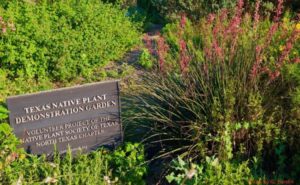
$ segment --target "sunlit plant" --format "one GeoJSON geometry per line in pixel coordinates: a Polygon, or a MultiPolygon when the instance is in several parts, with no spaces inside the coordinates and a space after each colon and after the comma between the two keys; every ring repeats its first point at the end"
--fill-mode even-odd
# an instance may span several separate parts
{"type": "MultiPolygon", "coordinates": [[[[283,2],[279,0],[273,20],[269,20],[259,14],[261,1],[257,1],[254,12],[245,12],[244,7],[244,0],[238,0],[235,10],[225,9],[216,14],[211,14],[206,18],[199,20],[199,23],[186,30],[186,18],[184,14],[175,26],[169,26],[164,30],[165,42],[172,46],[163,61],[165,67],[169,63],[178,62],[174,68],[165,68],[154,74],[146,74],[141,84],[137,86],[138,92],[125,98],[127,108],[133,110],[129,112],[128,124],[134,126],[145,127],[145,129],[139,129],[144,142],[150,147],[159,148],[160,152],[156,157],[173,157],[179,155],[184,158],[202,160],[207,156],[215,155],[221,160],[242,159],[256,155],[263,157],[268,154],[263,149],[267,146],[271,154],[281,141],[285,144],[287,132],[284,128],[286,108],[289,88],[284,83],[282,77],[282,71],[285,66],[299,62],[299,52],[292,47],[299,44],[299,32],[297,22],[289,20],[289,24],[284,24],[281,18],[283,13],[283,2]]],[[[162,52],[158,46],[157,53],[162,52]]],[[[159,65],[163,62],[158,61],[159,65]]]]}

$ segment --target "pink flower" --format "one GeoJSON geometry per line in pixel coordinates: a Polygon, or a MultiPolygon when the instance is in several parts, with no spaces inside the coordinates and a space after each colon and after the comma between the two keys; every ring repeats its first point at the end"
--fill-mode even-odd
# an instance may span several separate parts
{"type": "Polygon", "coordinates": [[[240,27],[242,15],[244,2],[243,0],[239,0],[235,11],[235,14],[230,23],[227,29],[227,34],[231,33],[233,36],[233,38],[237,36],[237,34],[240,30],[239,27],[240,27]]]}
{"type": "Polygon", "coordinates": [[[186,25],[187,21],[186,15],[184,14],[181,15],[180,26],[183,30],[184,29],[186,25]]]}
{"type": "Polygon", "coordinates": [[[204,48],[205,57],[209,60],[212,60],[212,53],[210,48],[204,48]]]}
{"type": "Polygon", "coordinates": [[[256,63],[260,63],[262,59],[261,57],[262,47],[260,46],[256,46],[256,63]]]}
{"type": "Polygon", "coordinates": [[[255,79],[256,75],[257,77],[258,71],[258,67],[259,67],[256,63],[252,68],[250,75],[251,79],[255,79]]]}
{"type": "Polygon", "coordinates": [[[300,58],[295,58],[292,62],[297,64],[300,63],[300,58]]]}
{"type": "Polygon", "coordinates": [[[185,27],[187,22],[187,18],[185,14],[182,14],[181,17],[180,23],[178,31],[178,36],[179,38],[183,36],[185,27]]]}
{"type": "Polygon", "coordinates": [[[237,15],[235,16],[241,16],[242,14],[244,3],[244,1],[242,0],[238,0],[237,8],[236,12],[237,10],[237,15]]]}
{"type": "Polygon", "coordinates": [[[263,47],[264,48],[268,47],[274,35],[278,29],[279,25],[279,23],[277,22],[275,23],[273,23],[269,30],[265,43],[263,47]]]}
{"type": "MultiPolygon", "coordinates": [[[[298,37],[300,34],[300,30],[297,30],[296,26],[291,35],[287,41],[283,51],[282,52],[275,66],[275,68],[272,72],[269,68],[265,67],[262,70],[262,72],[267,73],[269,76],[271,82],[280,76],[281,67],[283,66],[284,62],[289,55],[291,51],[293,48],[294,43],[297,41],[298,37]]],[[[257,47],[256,49],[257,53],[257,57],[258,57],[252,71],[252,73],[255,73],[257,70],[257,65],[258,67],[261,61],[261,55],[262,49],[261,47],[257,47]]],[[[270,42],[272,37],[275,32],[274,30],[276,30],[278,26],[278,23],[275,23],[271,28],[269,32],[268,38],[268,42],[270,42]]],[[[300,63],[299,59],[294,59],[292,62],[298,63],[299,61],[300,63]]]]}
{"type": "Polygon", "coordinates": [[[179,42],[180,48],[180,68],[182,73],[184,73],[187,69],[189,63],[191,59],[187,52],[187,46],[185,41],[184,40],[180,40],[180,44],[179,42]]]}
{"type": "Polygon", "coordinates": [[[211,14],[213,13],[209,14],[207,20],[208,24],[211,24],[215,19],[215,14],[211,14]]]}
{"type": "Polygon", "coordinates": [[[271,72],[271,70],[267,67],[263,67],[261,70],[262,73],[266,73],[270,74],[271,72]]]}
{"type": "Polygon", "coordinates": [[[277,70],[271,73],[269,73],[270,82],[271,81],[272,81],[279,77],[280,76],[280,72],[281,71],[277,70]]]}
{"type": "Polygon", "coordinates": [[[227,19],[228,11],[227,9],[222,9],[220,15],[220,16],[219,18],[221,22],[225,21],[227,19]]]}
{"type": "Polygon", "coordinates": [[[163,72],[164,70],[165,59],[167,52],[169,48],[169,47],[165,42],[165,41],[164,37],[160,36],[159,37],[157,41],[157,51],[159,66],[160,71],[163,72]]]}
{"type": "Polygon", "coordinates": [[[279,59],[279,65],[281,66],[284,61],[288,56],[292,49],[294,44],[297,40],[299,35],[300,35],[300,30],[298,30],[295,26],[295,29],[293,31],[291,36],[288,40],[281,55],[279,59]]]}
{"type": "Polygon", "coordinates": [[[274,18],[274,21],[277,22],[280,20],[280,17],[282,13],[283,7],[283,1],[285,0],[278,0],[278,6],[277,4],[276,14],[274,18]]]}
{"type": "Polygon", "coordinates": [[[260,46],[256,46],[256,60],[252,68],[250,75],[253,80],[257,75],[258,75],[260,71],[261,63],[262,58],[261,57],[262,47],[260,46]]]}
{"type": "Polygon", "coordinates": [[[217,41],[215,39],[213,42],[213,48],[215,52],[218,59],[222,60],[223,59],[223,55],[222,48],[219,46],[217,41]]]}
{"type": "Polygon", "coordinates": [[[256,28],[260,18],[259,10],[261,2],[261,0],[257,0],[256,3],[255,7],[254,22],[254,26],[252,27],[256,28]]]}

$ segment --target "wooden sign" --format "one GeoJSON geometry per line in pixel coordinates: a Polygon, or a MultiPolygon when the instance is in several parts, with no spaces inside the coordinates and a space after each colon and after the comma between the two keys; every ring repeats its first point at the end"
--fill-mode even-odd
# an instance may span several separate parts
{"type": "Polygon", "coordinates": [[[54,152],[54,145],[60,153],[65,153],[70,145],[72,152],[79,150],[87,152],[97,148],[97,147],[105,145],[114,147],[122,142],[122,126],[120,120],[119,81],[109,81],[68,88],[59,89],[32,94],[9,97],[7,101],[8,108],[10,112],[9,116],[10,124],[14,129],[14,133],[22,140],[22,145],[27,152],[35,154],[50,154],[54,152]]]}

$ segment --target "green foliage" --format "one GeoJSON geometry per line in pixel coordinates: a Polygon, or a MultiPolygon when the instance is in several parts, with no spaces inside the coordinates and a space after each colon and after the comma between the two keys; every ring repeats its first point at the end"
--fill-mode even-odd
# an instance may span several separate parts
{"type": "MultiPolygon", "coordinates": [[[[54,154],[53,159],[47,159],[45,155],[39,156],[27,154],[25,153],[24,149],[17,147],[21,143],[14,135],[10,126],[6,123],[0,123],[0,182],[4,184],[39,184],[43,183],[70,184],[98,184],[138,184],[145,184],[143,178],[147,171],[147,170],[144,160],[144,150],[143,145],[127,143],[112,152],[105,149],[100,149],[89,154],[72,154],[70,149],[63,157],[57,153],[54,154]]],[[[4,107],[0,107],[2,119],[3,118],[7,117],[7,111],[4,107]]]]}
{"type": "Polygon", "coordinates": [[[9,125],[5,124],[0,124],[0,132],[2,137],[4,131],[7,134],[3,136],[11,136],[2,143],[1,143],[0,148],[2,152],[0,158],[0,181],[5,184],[11,184],[15,183],[24,184],[50,183],[63,184],[110,184],[136,184],[137,181],[140,184],[144,184],[143,176],[146,174],[146,168],[144,162],[144,153],[143,148],[139,145],[127,143],[123,148],[120,148],[113,152],[103,149],[87,154],[78,154],[73,157],[70,149],[64,157],[56,153],[51,161],[44,156],[38,157],[34,155],[25,154],[23,150],[17,150],[16,147],[18,143],[16,138],[11,133],[9,125]]]}
{"type": "Polygon", "coordinates": [[[221,9],[222,8],[229,8],[229,9],[235,6],[236,2],[236,0],[193,0],[189,1],[179,0],[151,0],[151,3],[159,10],[162,15],[167,16],[167,17],[172,19],[177,18],[180,13],[184,13],[188,15],[188,17],[192,18],[196,20],[212,12],[214,12],[221,9]]]}
{"type": "Polygon", "coordinates": [[[128,112],[127,127],[135,127],[134,131],[142,126],[140,136],[150,149],[156,149],[160,151],[155,157],[160,158],[164,157],[173,158],[179,155],[184,159],[192,158],[200,161],[208,156],[215,156],[222,162],[229,161],[244,160],[255,155],[260,163],[260,169],[270,178],[275,177],[296,179],[299,169],[292,162],[299,162],[299,117],[295,119],[295,113],[299,112],[294,105],[297,89],[296,80],[285,80],[285,68],[299,59],[299,31],[297,27],[297,22],[291,20],[288,14],[278,23],[262,18],[256,21],[252,18],[250,13],[242,13],[243,7],[238,7],[234,13],[224,11],[199,20],[198,24],[190,25],[183,17],[181,21],[166,27],[164,33],[171,49],[163,64],[178,64],[152,74],[145,74],[141,83],[136,86],[135,93],[130,92],[124,100],[126,103],[125,107],[128,112]],[[182,58],[191,63],[185,70],[181,69],[182,58]],[[292,174],[283,173],[287,171],[297,171],[292,174]]]}
{"type": "Polygon", "coordinates": [[[136,4],[136,0],[103,0],[103,2],[111,3],[116,4],[123,6],[127,6],[125,7],[130,6],[134,6],[136,4]]]}
{"type": "Polygon", "coordinates": [[[13,135],[11,127],[6,123],[1,123],[0,126],[0,152],[1,150],[0,157],[0,181],[3,174],[3,170],[6,170],[16,158],[19,154],[15,153],[17,152],[21,154],[21,155],[25,155],[20,151],[22,150],[17,149],[17,145],[21,142],[13,135]]]}
{"type": "Polygon", "coordinates": [[[185,185],[202,184],[226,185],[235,184],[247,184],[250,179],[252,179],[251,171],[249,167],[247,162],[243,162],[239,164],[237,164],[230,162],[219,162],[218,158],[214,158],[206,157],[206,161],[202,164],[196,164],[189,162],[189,163],[184,161],[180,158],[172,162],[172,167],[173,171],[166,177],[169,183],[173,182],[178,185],[187,184],[185,185]]]}
{"type": "MultiPolygon", "coordinates": [[[[12,95],[49,89],[54,87],[53,81],[58,81],[57,85],[67,86],[82,78],[95,80],[94,74],[102,70],[101,78],[107,75],[102,68],[110,62],[121,58],[126,51],[139,42],[138,26],[125,15],[125,11],[111,4],[105,4],[100,1],[49,1],[43,0],[41,1],[7,1],[1,4],[0,13],[3,19],[1,23],[0,56],[1,63],[0,76],[0,122],[6,122],[8,117],[8,111],[2,103],[8,95],[12,95]]],[[[27,155],[23,149],[17,149],[20,142],[14,135],[9,125],[5,123],[0,123],[0,182],[4,184],[46,184],[50,183],[63,184],[134,184],[136,179],[142,184],[146,169],[144,162],[144,152],[143,147],[128,143],[114,152],[103,149],[89,154],[80,154],[73,156],[70,151],[64,156],[55,155],[53,159],[48,159],[44,156],[27,155]]],[[[122,66],[121,73],[116,72],[113,77],[118,77],[130,73],[129,66],[122,66]]]]}
{"type": "MultiPolygon", "coordinates": [[[[176,184],[245,184],[252,179],[296,179],[300,173],[300,78],[299,52],[300,48],[298,37],[291,42],[291,38],[300,25],[293,21],[290,13],[285,14],[277,30],[276,23],[270,20],[276,6],[268,1],[262,2],[262,9],[266,10],[257,23],[248,13],[238,14],[243,10],[230,11],[236,0],[202,0],[184,1],[169,0],[163,1],[105,0],[116,4],[106,4],[96,0],[40,1],[10,1],[2,0],[0,11],[3,20],[0,24],[0,61],[0,103],[9,95],[54,88],[53,81],[58,81],[57,86],[80,83],[82,79],[93,80],[109,77],[114,78],[127,76],[132,73],[133,68],[125,64],[108,70],[104,66],[110,62],[119,59],[130,48],[139,42],[138,28],[141,21],[154,21],[158,15],[150,15],[152,8],[169,18],[173,19],[184,13],[194,21],[184,19],[166,25],[163,32],[169,51],[165,58],[161,57],[165,51],[158,51],[155,58],[147,50],[143,50],[138,63],[147,70],[153,68],[153,59],[157,58],[165,66],[164,70],[145,74],[125,95],[122,106],[126,132],[134,137],[135,141],[144,141],[150,154],[157,158],[177,159],[172,162],[167,181],[176,184]],[[127,12],[119,8],[139,4],[142,7],[133,7],[127,12]],[[190,64],[182,71],[181,62],[185,58],[190,64]],[[283,59],[281,58],[291,44],[294,46],[283,59]],[[215,13],[208,18],[201,18],[204,14],[215,13]],[[220,9],[229,8],[228,12],[220,9]],[[256,66],[258,71],[254,72],[256,66]]],[[[26,154],[24,150],[16,148],[20,143],[7,123],[8,111],[2,103],[0,109],[0,134],[0,183],[7,184],[145,184],[144,177],[147,172],[144,153],[144,147],[140,144],[126,144],[113,151],[103,149],[87,154],[72,155],[70,151],[63,156],[55,154],[53,159],[26,154]]],[[[161,35],[156,46],[164,46],[161,35]]],[[[245,6],[252,8],[254,1],[248,1],[245,6]]]]}
{"type": "MultiPolygon", "coordinates": [[[[235,6],[238,1],[236,0],[191,0],[187,1],[183,0],[151,0],[151,5],[156,8],[156,9],[160,14],[168,19],[175,20],[179,17],[180,14],[185,14],[191,19],[196,22],[201,18],[211,13],[215,13],[220,11],[223,9],[232,10],[235,6]]],[[[264,16],[269,16],[273,13],[276,6],[277,1],[271,0],[265,0],[261,2],[261,6],[262,12],[264,16]]],[[[299,11],[300,3],[296,1],[285,1],[284,3],[286,8],[293,10],[293,14],[295,14],[299,11]]],[[[246,8],[249,9],[255,9],[256,0],[245,0],[246,8]]]]}
{"type": "Polygon", "coordinates": [[[298,64],[293,64],[286,66],[286,68],[284,70],[284,76],[286,79],[286,81],[289,81],[295,85],[295,90],[292,95],[293,99],[292,102],[293,100],[294,105],[300,105],[300,72],[300,65],[298,64]]]}
{"type": "Polygon", "coordinates": [[[286,128],[287,132],[286,141],[282,147],[277,150],[276,154],[280,160],[279,161],[285,161],[285,163],[281,162],[280,162],[283,173],[286,173],[289,166],[286,162],[291,165],[292,172],[290,174],[293,176],[298,176],[300,173],[300,169],[299,165],[294,164],[299,164],[300,158],[300,124],[299,126],[300,118],[300,72],[299,74],[300,68],[300,64],[291,64],[286,66],[285,66],[283,74],[285,81],[289,87],[289,92],[291,104],[290,106],[291,112],[288,112],[286,116],[288,116],[288,128],[286,128]],[[289,155],[286,155],[286,150],[290,151],[289,155]]]}
{"type": "Polygon", "coordinates": [[[5,20],[13,25],[15,29],[8,29],[6,33],[1,34],[0,49],[1,69],[5,71],[9,79],[25,78],[26,79],[48,79],[58,81],[69,81],[80,76],[87,78],[91,78],[94,67],[102,67],[111,61],[120,59],[126,51],[139,42],[137,28],[129,20],[124,11],[115,6],[109,4],[105,4],[100,1],[88,1],[84,0],[78,1],[72,0],[70,1],[57,1],[53,2],[45,1],[40,1],[37,3],[32,3],[24,1],[11,1],[6,8],[0,11],[5,20]]]}
{"type": "Polygon", "coordinates": [[[141,54],[139,58],[139,64],[146,69],[148,69],[148,70],[152,68],[153,67],[153,63],[151,54],[147,51],[149,50],[143,49],[141,54]]]}
{"type": "Polygon", "coordinates": [[[4,106],[0,105],[0,120],[3,120],[8,118],[8,111],[4,106]]]}
{"type": "Polygon", "coordinates": [[[133,184],[142,185],[146,183],[142,180],[147,171],[147,169],[144,162],[144,149],[142,145],[140,144],[127,144],[122,148],[117,149],[119,150],[114,151],[114,153],[108,157],[109,164],[111,164],[113,170],[113,174],[121,180],[121,182],[131,182],[127,184],[133,184]]]}
{"type": "MultiPolygon", "coordinates": [[[[21,94],[34,92],[46,90],[53,88],[54,88],[54,83],[49,82],[49,80],[45,79],[41,79],[38,81],[34,79],[28,79],[20,77],[12,80],[8,77],[8,71],[4,69],[5,70],[0,69],[0,107],[4,104],[5,100],[8,96],[21,94]]],[[[2,112],[2,107],[0,111],[1,112],[6,114],[7,111],[2,112]]],[[[65,83],[64,85],[66,86],[69,84],[65,83]]],[[[0,116],[1,118],[1,114],[0,112],[0,116]]]]}

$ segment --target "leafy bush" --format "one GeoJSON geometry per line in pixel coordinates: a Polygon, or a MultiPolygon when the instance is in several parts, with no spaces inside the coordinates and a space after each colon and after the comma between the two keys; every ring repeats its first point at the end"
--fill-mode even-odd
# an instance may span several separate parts
{"type": "Polygon", "coordinates": [[[48,79],[58,81],[68,81],[82,76],[86,78],[91,78],[93,70],[106,64],[111,61],[119,59],[129,49],[139,41],[139,34],[135,25],[130,22],[124,11],[115,6],[103,3],[95,0],[91,1],[84,0],[78,1],[73,0],[69,1],[58,1],[52,2],[44,0],[36,3],[24,1],[11,1],[0,13],[7,24],[2,29],[0,45],[0,51],[1,69],[5,71],[9,79],[23,78],[32,79],[48,79]]]}
{"type": "MultiPolygon", "coordinates": [[[[291,102],[290,109],[291,109],[287,116],[289,117],[287,122],[288,124],[286,137],[287,137],[286,141],[284,144],[276,154],[278,158],[282,159],[281,161],[287,162],[291,164],[291,169],[293,169],[290,173],[294,176],[298,176],[300,173],[300,169],[299,165],[300,159],[300,124],[299,126],[300,118],[300,72],[300,64],[293,64],[287,65],[284,69],[283,76],[285,81],[289,86],[291,88],[288,93],[289,93],[291,102]],[[288,156],[286,151],[289,151],[288,156]]],[[[280,166],[286,167],[284,163],[280,166]]],[[[283,169],[284,173],[289,173],[283,169]]]]}
{"type": "MultiPolygon", "coordinates": [[[[78,154],[73,157],[70,149],[65,156],[61,156],[55,152],[53,159],[47,159],[45,155],[39,156],[28,154],[21,148],[17,148],[21,141],[15,137],[10,126],[5,123],[0,123],[0,182],[4,184],[34,184],[41,183],[72,184],[141,184],[145,184],[143,178],[147,172],[147,168],[144,159],[144,148],[139,144],[135,144],[127,143],[112,152],[105,149],[100,149],[89,154],[78,154]]],[[[8,118],[8,112],[5,107],[0,106],[0,121],[8,118]]]]}
{"type": "MultiPolygon", "coordinates": [[[[188,1],[182,0],[151,0],[151,5],[155,7],[159,12],[159,13],[168,18],[172,20],[179,18],[179,14],[185,14],[194,21],[198,21],[201,18],[209,14],[218,12],[224,8],[230,10],[234,8],[236,4],[239,0],[192,0],[188,1]]],[[[276,0],[265,0],[261,2],[263,10],[264,11],[260,11],[266,16],[270,15],[268,14],[273,14],[274,6],[278,1],[276,0]]],[[[300,6],[299,2],[293,1],[284,1],[286,8],[291,8],[296,15],[299,10],[299,6],[300,6]]],[[[245,0],[247,10],[248,9],[254,9],[256,0],[245,0]]]]}
{"type": "Polygon", "coordinates": [[[235,6],[236,0],[194,0],[190,1],[178,0],[151,0],[151,3],[159,10],[161,14],[170,18],[178,18],[178,15],[184,13],[195,20],[199,19],[199,18],[204,16],[211,12],[216,11],[222,8],[231,8],[235,6]]]}
{"type": "MultiPolygon", "coordinates": [[[[83,154],[73,157],[70,151],[63,157],[55,154],[53,161],[45,159],[45,156],[38,157],[34,155],[27,154],[22,150],[19,151],[15,149],[17,141],[8,129],[6,132],[11,136],[5,139],[3,143],[1,143],[0,170],[0,179],[3,184],[11,184],[15,183],[22,184],[48,183],[65,184],[136,184],[145,184],[143,178],[146,173],[146,167],[144,163],[143,148],[129,143],[113,152],[102,149],[98,151],[87,154],[83,154]],[[11,151],[7,152],[9,148],[11,151]]],[[[9,128],[9,126],[5,124],[0,124],[0,128],[1,136],[3,130],[9,128]]]]}
{"type": "Polygon", "coordinates": [[[149,50],[144,49],[143,51],[142,49],[142,52],[139,58],[139,64],[146,69],[151,69],[153,67],[153,63],[151,54],[147,51],[149,50]]]}
{"type": "MultiPolygon", "coordinates": [[[[125,101],[128,109],[135,111],[128,112],[128,124],[132,126],[146,127],[140,137],[151,147],[159,148],[160,153],[155,157],[173,157],[178,155],[184,158],[190,158],[202,161],[208,156],[216,156],[219,160],[226,161],[233,159],[239,160],[255,156],[260,160],[261,169],[265,170],[270,174],[281,174],[286,178],[293,178],[297,177],[296,173],[288,174],[284,172],[299,170],[291,163],[291,159],[299,160],[299,150],[295,135],[299,130],[292,112],[291,92],[295,92],[295,81],[287,82],[284,78],[284,68],[299,62],[299,37],[300,31],[297,22],[293,21],[287,16],[281,21],[280,17],[283,9],[282,3],[278,3],[277,10],[273,21],[259,17],[259,8],[257,8],[252,19],[249,12],[243,12],[243,1],[239,1],[234,13],[223,10],[204,19],[185,32],[185,27],[189,25],[185,17],[175,26],[168,27],[178,31],[166,31],[166,42],[169,42],[170,52],[158,59],[159,65],[165,66],[177,60],[177,65],[173,68],[165,68],[152,74],[146,74],[141,84],[138,85],[134,94],[129,94],[125,101]]],[[[160,51],[158,46],[158,54],[166,51],[160,51]]]]}
{"type": "MultiPolygon", "coordinates": [[[[0,126],[0,152],[1,150],[0,159],[0,178],[1,182],[5,182],[2,178],[4,175],[3,171],[7,169],[11,164],[12,162],[16,160],[17,157],[24,158],[24,152],[23,152],[19,149],[17,149],[17,144],[19,144],[19,140],[13,135],[12,130],[8,124],[6,123],[1,123],[0,126]]],[[[0,114],[1,116],[1,112],[0,114]]]]}
{"type": "Polygon", "coordinates": [[[147,172],[146,164],[144,160],[144,149],[142,145],[140,144],[132,144],[128,143],[124,147],[117,150],[107,157],[112,169],[113,174],[120,179],[121,182],[131,182],[127,184],[133,184],[140,185],[145,184],[145,183],[143,179],[144,176],[147,172]]]}
{"type": "MultiPolygon", "coordinates": [[[[54,83],[49,82],[49,80],[43,79],[38,82],[36,80],[32,79],[16,78],[18,79],[12,80],[8,79],[6,75],[5,76],[1,76],[1,71],[0,73],[0,103],[5,102],[5,98],[6,100],[7,96],[21,94],[34,92],[46,90],[55,88],[56,87],[54,83]]],[[[67,86],[71,84],[65,83],[64,86],[67,86]]]]}
{"type": "Polygon", "coordinates": [[[213,158],[207,157],[205,163],[200,165],[192,163],[188,163],[184,161],[180,157],[172,162],[172,169],[175,170],[166,177],[169,183],[174,182],[179,185],[184,184],[189,185],[198,184],[215,184],[213,185],[220,184],[247,184],[252,178],[251,171],[249,167],[247,161],[240,164],[236,164],[228,162],[219,162],[218,158],[213,158]]]}

